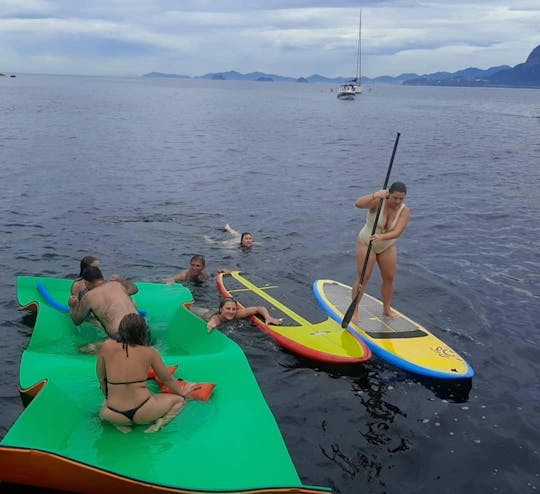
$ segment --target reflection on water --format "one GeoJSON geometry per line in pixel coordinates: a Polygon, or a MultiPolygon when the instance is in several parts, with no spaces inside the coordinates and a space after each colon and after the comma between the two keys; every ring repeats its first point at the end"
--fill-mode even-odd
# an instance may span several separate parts
{"type": "MultiPolygon", "coordinates": [[[[223,330],[243,348],[278,422],[301,477],[311,484],[333,486],[336,493],[405,494],[422,492],[524,492],[539,488],[537,457],[539,418],[537,411],[539,371],[537,317],[539,218],[539,174],[538,119],[521,117],[539,114],[537,90],[379,86],[354,105],[339,105],[321,85],[235,83],[229,82],[26,76],[1,89],[0,162],[4,180],[0,181],[1,244],[0,325],[4,333],[1,431],[6,431],[21,409],[17,383],[20,358],[31,336],[36,315],[18,313],[15,300],[17,274],[66,277],[87,253],[101,258],[106,273],[117,272],[132,280],[161,281],[188,265],[191,254],[205,254],[209,273],[221,268],[240,269],[270,280],[291,280],[302,288],[297,295],[310,298],[313,280],[329,278],[351,285],[355,277],[354,242],[365,216],[353,206],[357,196],[380,189],[396,131],[402,132],[391,179],[407,182],[411,222],[398,244],[399,264],[394,301],[396,308],[424,326],[470,362],[477,373],[473,382],[436,382],[405,373],[376,359],[352,368],[327,368],[283,351],[270,337],[251,325],[226,326],[223,330]],[[247,254],[204,239],[226,239],[222,225],[229,222],[239,229],[252,231],[261,244],[247,254]]],[[[196,305],[215,310],[220,299],[214,278],[191,286],[196,305]]],[[[379,273],[375,272],[366,290],[376,297],[380,292],[379,273]]],[[[80,342],[103,333],[84,327],[80,342]]],[[[61,342],[57,350],[75,351],[61,342]]]]}

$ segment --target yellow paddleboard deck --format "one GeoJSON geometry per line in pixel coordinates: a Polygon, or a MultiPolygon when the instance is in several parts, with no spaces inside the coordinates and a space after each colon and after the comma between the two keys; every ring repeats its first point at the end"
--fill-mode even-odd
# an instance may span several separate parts
{"type": "MultiPolygon", "coordinates": [[[[351,323],[347,329],[367,344],[375,355],[405,370],[428,377],[449,379],[474,377],[474,371],[466,361],[452,349],[422,326],[397,311],[398,318],[391,318],[384,315],[382,302],[368,294],[364,294],[359,307],[360,320],[358,324],[351,323]]],[[[332,280],[316,280],[313,285],[314,294],[321,307],[333,318],[340,323],[351,302],[351,287],[332,280]]]]}
{"type": "Polygon", "coordinates": [[[307,358],[327,363],[355,363],[367,361],[371,356],[371,352],[366,344],[348,331],[341,328],[340,324],[331,318],[316,304],[308,290],[306,297],[298,297],[276,284],[272,284],[253,276],[235,271],[228,274],[219,274],[217,280],[218,288],[223,296],[233,296],[241,306],[265,306],[273,317],[283,319],[283,325],[267,325],[258,317],[252,317],[254,323],[283,347],[292,352],[307,358]]]}

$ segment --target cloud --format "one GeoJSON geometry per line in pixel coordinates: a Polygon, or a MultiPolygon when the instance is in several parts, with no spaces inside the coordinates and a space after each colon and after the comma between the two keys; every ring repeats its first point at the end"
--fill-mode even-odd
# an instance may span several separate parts
{"type": "MultiPolygon", "coordinates": [[[[355,65],[359,8],[356,2],[266,0],[254,3],[228,0],[217,2],[206,1],[126,0],[102,1],[4,0],[0,6],[0,71],[132,75],[158,71],[197,75],[213,71],[237,70],[241,72],[262,71],[297,77],[318,73],[329,76],[353,76],[355,65]]],[[[530,0],[513,1],[511,5],[485,0],[433,2],[397,1],[362,1],[362,73],[369,76],[396,75],[405,72],[427,73],[442,70],[454,71],[470,66],[483,68],[501,64],[515,65],[524,61],[532,49],[540,43],[540,5],[530,0]]]]}

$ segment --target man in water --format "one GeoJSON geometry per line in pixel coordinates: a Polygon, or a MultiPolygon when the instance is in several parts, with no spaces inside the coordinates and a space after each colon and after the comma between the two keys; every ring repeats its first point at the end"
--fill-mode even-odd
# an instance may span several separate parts
{"type": "MultiPolygon", "coordinates": [[[[138,312],[131,295],[137,293],[138,289],[133,283],[123,279],[114,274],[109,282],[105,280],[99,268],[91,266],[85,269],[82,277],[88,289],[87,293],[79,300],[77,296],[69,297],[70,314],[74,323],[79,326],[91,312],[111,338],[117,339],[120,322],[125,315],[138,312]]],[[[95,344],[89,344],[86,349],[80,351],[95,351],[97,348],[95,344]]]]}

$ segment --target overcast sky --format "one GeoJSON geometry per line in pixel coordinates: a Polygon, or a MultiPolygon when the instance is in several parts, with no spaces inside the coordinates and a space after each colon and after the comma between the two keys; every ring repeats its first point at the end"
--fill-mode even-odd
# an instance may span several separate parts
{"type": "Polygon", "coordinates": [[[139,75],[153,71],[197,76],[212,72],[234,70],[244,73],[257,71],[295,77],[319,74],[330,77],[355,75],[359,11],[362,7],[362,75],[372,77],[412,72],[423,74],[444,70],[452,72],[472,66],[484,69],[503,64],[514,66],[523,62],[532,50],[540,44],[540,0],[426,0],[365,0],[353,1],[331,0],[222,0],[0,0],[0,72],[105,75],[139,75]]]}

